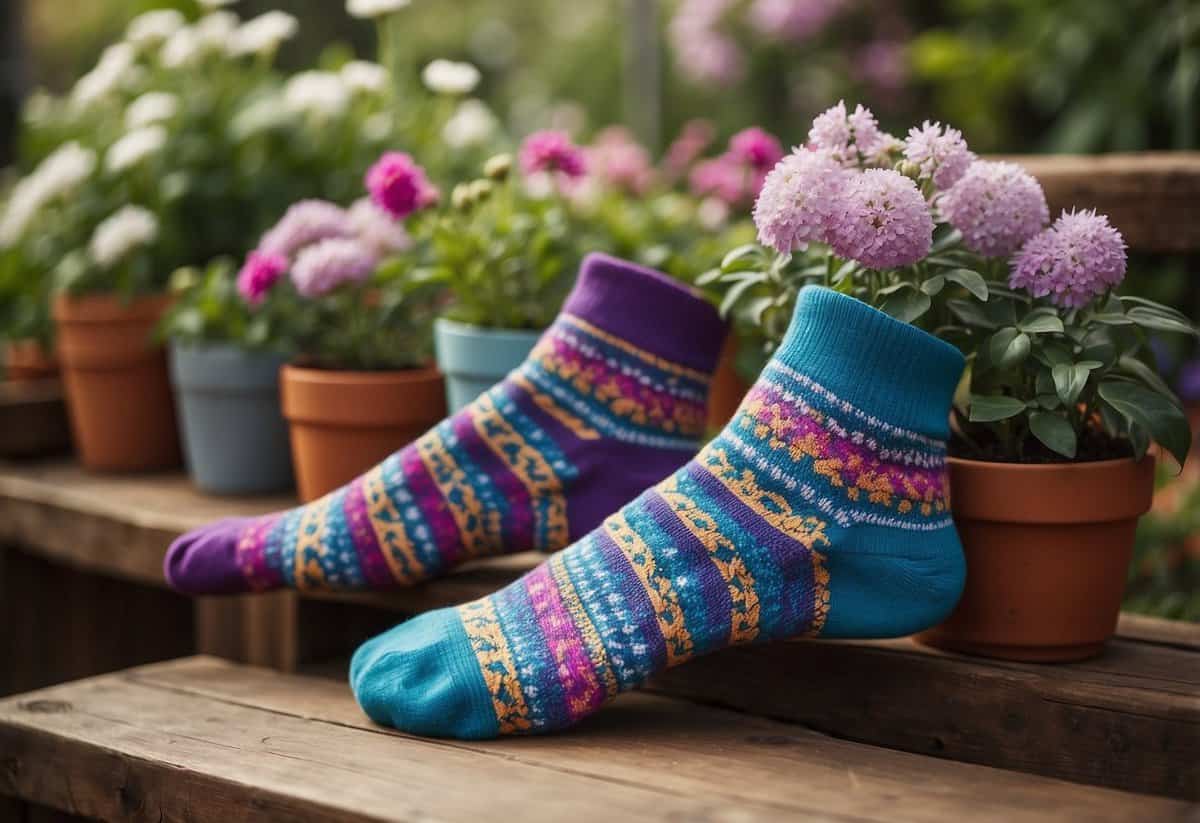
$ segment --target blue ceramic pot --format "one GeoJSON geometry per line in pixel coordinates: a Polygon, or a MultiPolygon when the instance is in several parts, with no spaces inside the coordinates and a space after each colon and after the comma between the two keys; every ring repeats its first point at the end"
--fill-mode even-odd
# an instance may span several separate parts
{"type": "Polygon", "coordinates": [[[435,344],[438,367],[445,377],[447,404],[452,415],[502,379],[523,362],[541,335],[541,331],[493,329],[473,326],[439,318],[435,324],[435,344]]]}
{"type": "Polygon", "coordinates": [[[190,476],[201,490],[216,494],[252,494],[282,491],[293,487],[292,467],[287,428],[280,411],[279,370],[288,358],[276,353],[247,351],[228,344],[188,344],[170,343],[170,372],[179,411],[180,429],[190,476]]]}

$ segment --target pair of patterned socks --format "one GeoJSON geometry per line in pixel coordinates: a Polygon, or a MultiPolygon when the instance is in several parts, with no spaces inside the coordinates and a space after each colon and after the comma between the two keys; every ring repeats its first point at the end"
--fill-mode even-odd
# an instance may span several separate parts
{"type": "Polygon", "coordinates": [[[725,330],[707,302],[661,274],[593,254],[559,316],[521,367],[471,405],[355,481],[312,504],[263,518],[223,521],[176,540],[166,559],[167,578],[187,593],[227,593],[280,587],[360,589],[408,585],[443,573],[464,560],[533,548],[557,552],[540,566],[490,597],[418,616],[365,643],[353,657],[350,680],[359,704],[373,720],[414,733],[465,738],[560,730],[665,668],[730,645],[796,636],[883,637],[907,634],[934,624],[951,610],[961,589],[965,566],[948,507],[945,461],[948,410],[964,362],[955,348],[850,298],[819,287],[803,290],[788,334],[728,426],[693,458],[704,432],[706,391],[725,330]]]}

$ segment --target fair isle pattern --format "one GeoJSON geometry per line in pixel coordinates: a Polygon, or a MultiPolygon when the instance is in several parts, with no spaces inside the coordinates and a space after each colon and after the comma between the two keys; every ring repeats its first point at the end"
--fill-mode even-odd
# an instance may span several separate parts
{"type": "MultiPolygon", "coordinates": [[[[561,549],[571,541],[568,502],[571,484],[579,475],[566,446],[551,434],[551,423],[563,427],[568,441],[587,442],[607,437],[674,450],[695,450],[704,424],[708,377],[653,355],[578,318],[564,314],[544,336],[527,362],[506,380],[353,482],[313,503],[248,525],[237,542],[237,565],[253,590],[289,585],[302,589],[353,589],[410,585],[437,575],[461,561],[513,551],[561,549]]],[[[588,654],[598,655],[594,641],[588,654]]]]}
{"type": "Polygon", "coordinates": [[[526,576],[497,593],[459,608],[459,616],[495,712],[499,733],[548,731],[572,724],[620,692],[640,685],[653,673],[731,644],[819,633],[829,607],[828,576],[819,547],[829,544],[824,521],[809,513],[793,512],[787,501],[759,487],[742,460],[735,467],[720,449],[708,451],[606,520],[601,527],[526,576]]]}
{"type": "Polygon", "coordinates": [[[529,357],[513,378],[530,393],[537,404],[566,420],[581,433],[594,432],[624,441],[663,448],[693,450],[705,427],[709,376],[665,360],[612,335],[573,315],[563,313],[543,336],[529,357]]]}
{"type": "Polygon", "coordinates": [[[723,436],[733,451],[764,456],[767,451],[787,457],[782,467],[782,475],[814,477],[814,483],[803,486],[800,494],[840,524],[867,523],[918,531],[942,529],[951,524],[945,444],[874,419],[793,369],[773,360],[744,400],[729,430],[723,436]]]}
{"type": "Polygon", "coordinates": [[[655,672],[724,646],[821,633],[831,608],[827,553],[855,524],[890,525],[921,532],[948,525],[944,445],[876,419],[775,360],[748,395],[731,424],[691,462],[611,516],[598,529],[500,593],[460,608],[459,614],[496,713],[499,733],[550,731],[572,723],[618,693],[641,684],[655,672]]]}

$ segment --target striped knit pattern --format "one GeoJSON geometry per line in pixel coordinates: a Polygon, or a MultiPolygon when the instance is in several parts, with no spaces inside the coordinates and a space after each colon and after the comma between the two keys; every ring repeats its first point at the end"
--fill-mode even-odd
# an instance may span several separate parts
{"type": "Polygon", "coordinates": [[[883,523],[902,530],[920,531],[947,526],[945,445],[874,418],[789,367],[773,363],[747,397],[731,425],[687,465],[606,520],[602,526],[519,581],[496,594],[461,607],[458,612],[492,703],[499,733],[546,731],[572,724],[620,692],[640,685],[652,674],[723,646],[821,633],[830,605],[826,549],[843,528],[859,523],[883,523]]]}
{"type": "MultiPolygon", "coordinates": [[[[237,542],[237,562],[250,588],[353,589],[409,585],[436,576],[466,560],[513,551],[561,549],[573,538],[569,508],[581,453],[605,449],[604,439],[644,447],[647,461],[663,460],[661,451],[677,454],[657,476],[661,477],[696,452],[704,426],[708,375],[666,360],[571,314],[563,313],[541,339],[528,360],[506,380],[353,482],[313,503],[246,525],[237,542]]],[[[594,523],[574,524],[582,534],[594,523]]]]}
{"type": "MultiPolygon", "coordinates": [[[[946,431],[950,400],[962,369],[962,356],[946,344],[848,297],[826,290],[805,290],[787,336],[727,427],[692,460],[607,517],[595,530],[506,588],[471,603],[422,615],[362,645],[351,664],[351,682],[360,704],[373,719],[411,732],[467,738],[550,731],[571,725],[617,695],[669,667],[729,646],[800,636],[897,636],[927,627],[948,614],[961,590],[964,566],[947,499],[946,431]],[[912,370],[897,374],[896,362],[912,370]]],[[[647,400],[637,406],[621,405],[626,426],[641,421],[640,409],[654,408],[657,420],[689,420],[647,400]]]]}

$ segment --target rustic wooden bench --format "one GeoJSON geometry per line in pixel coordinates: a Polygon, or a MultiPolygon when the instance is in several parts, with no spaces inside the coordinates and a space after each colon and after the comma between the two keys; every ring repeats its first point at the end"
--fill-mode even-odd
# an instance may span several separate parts
{"type": "MultiPolygon", "coordinates": [[[[797,724],[852,741],[1125,790],[1200,800],[1200,626],[1125,616],[1118,637],[1097,660],[1065,666],[1005,663],[935,652],[907,640],[863,642],[800,641],[729,651],[669,672],[650,685],[654,691],[797,724]]],[[[157,638],[145,660],[204,652],[290,671],[350,651],[365,636],[410,614],[488,594],[541,560],[537,554],[521,554],[477,565],[430,584],[389,594],[204,598],[194,602],[162,591],[161,561],[167,544],[178,532],[223,513],[264,511],[288,503],[284,500],[222,501],[198,495],[181,476],[103,477],[87,475],[68,462],[0,468],[0,543],[8,542],[7,561],[51,563],[42,575],[0,576],[0,659],[11,661],[10,679],[21,662],[42,660],[65,636],[85,647],[99,638],[113,637],[111,659],[89,659],[92,670],[28,679],[6,692],[129,666],[128,647],[147,635],[157,638]],[[58,572],[61,565],[120,579],[128,594],[110,593],[102,602],[60,610],[47,606],[61,601],[58,572]],[[161,598],[129,613],[127,602],[150,593],[161,598]],[[193,610],[192,622],[168,618],[172,610],[193,610]]]]}
{"type": "Polygon", "coordinates": [[[374,726],[359,712],[343,680],[280,674],[196,656],[79,681],[0,701],[0,792],[27,803],[103,820],[257,821],[654,820],[742,821],[790,819],[852,821],[942,820],[1021,821],[1183,821],[1198,811],[1195,804],[930,758],[846,741],[802,727],[660,696],[630,694],[568,734],[477,743],[415,739],[374,726]]]}

